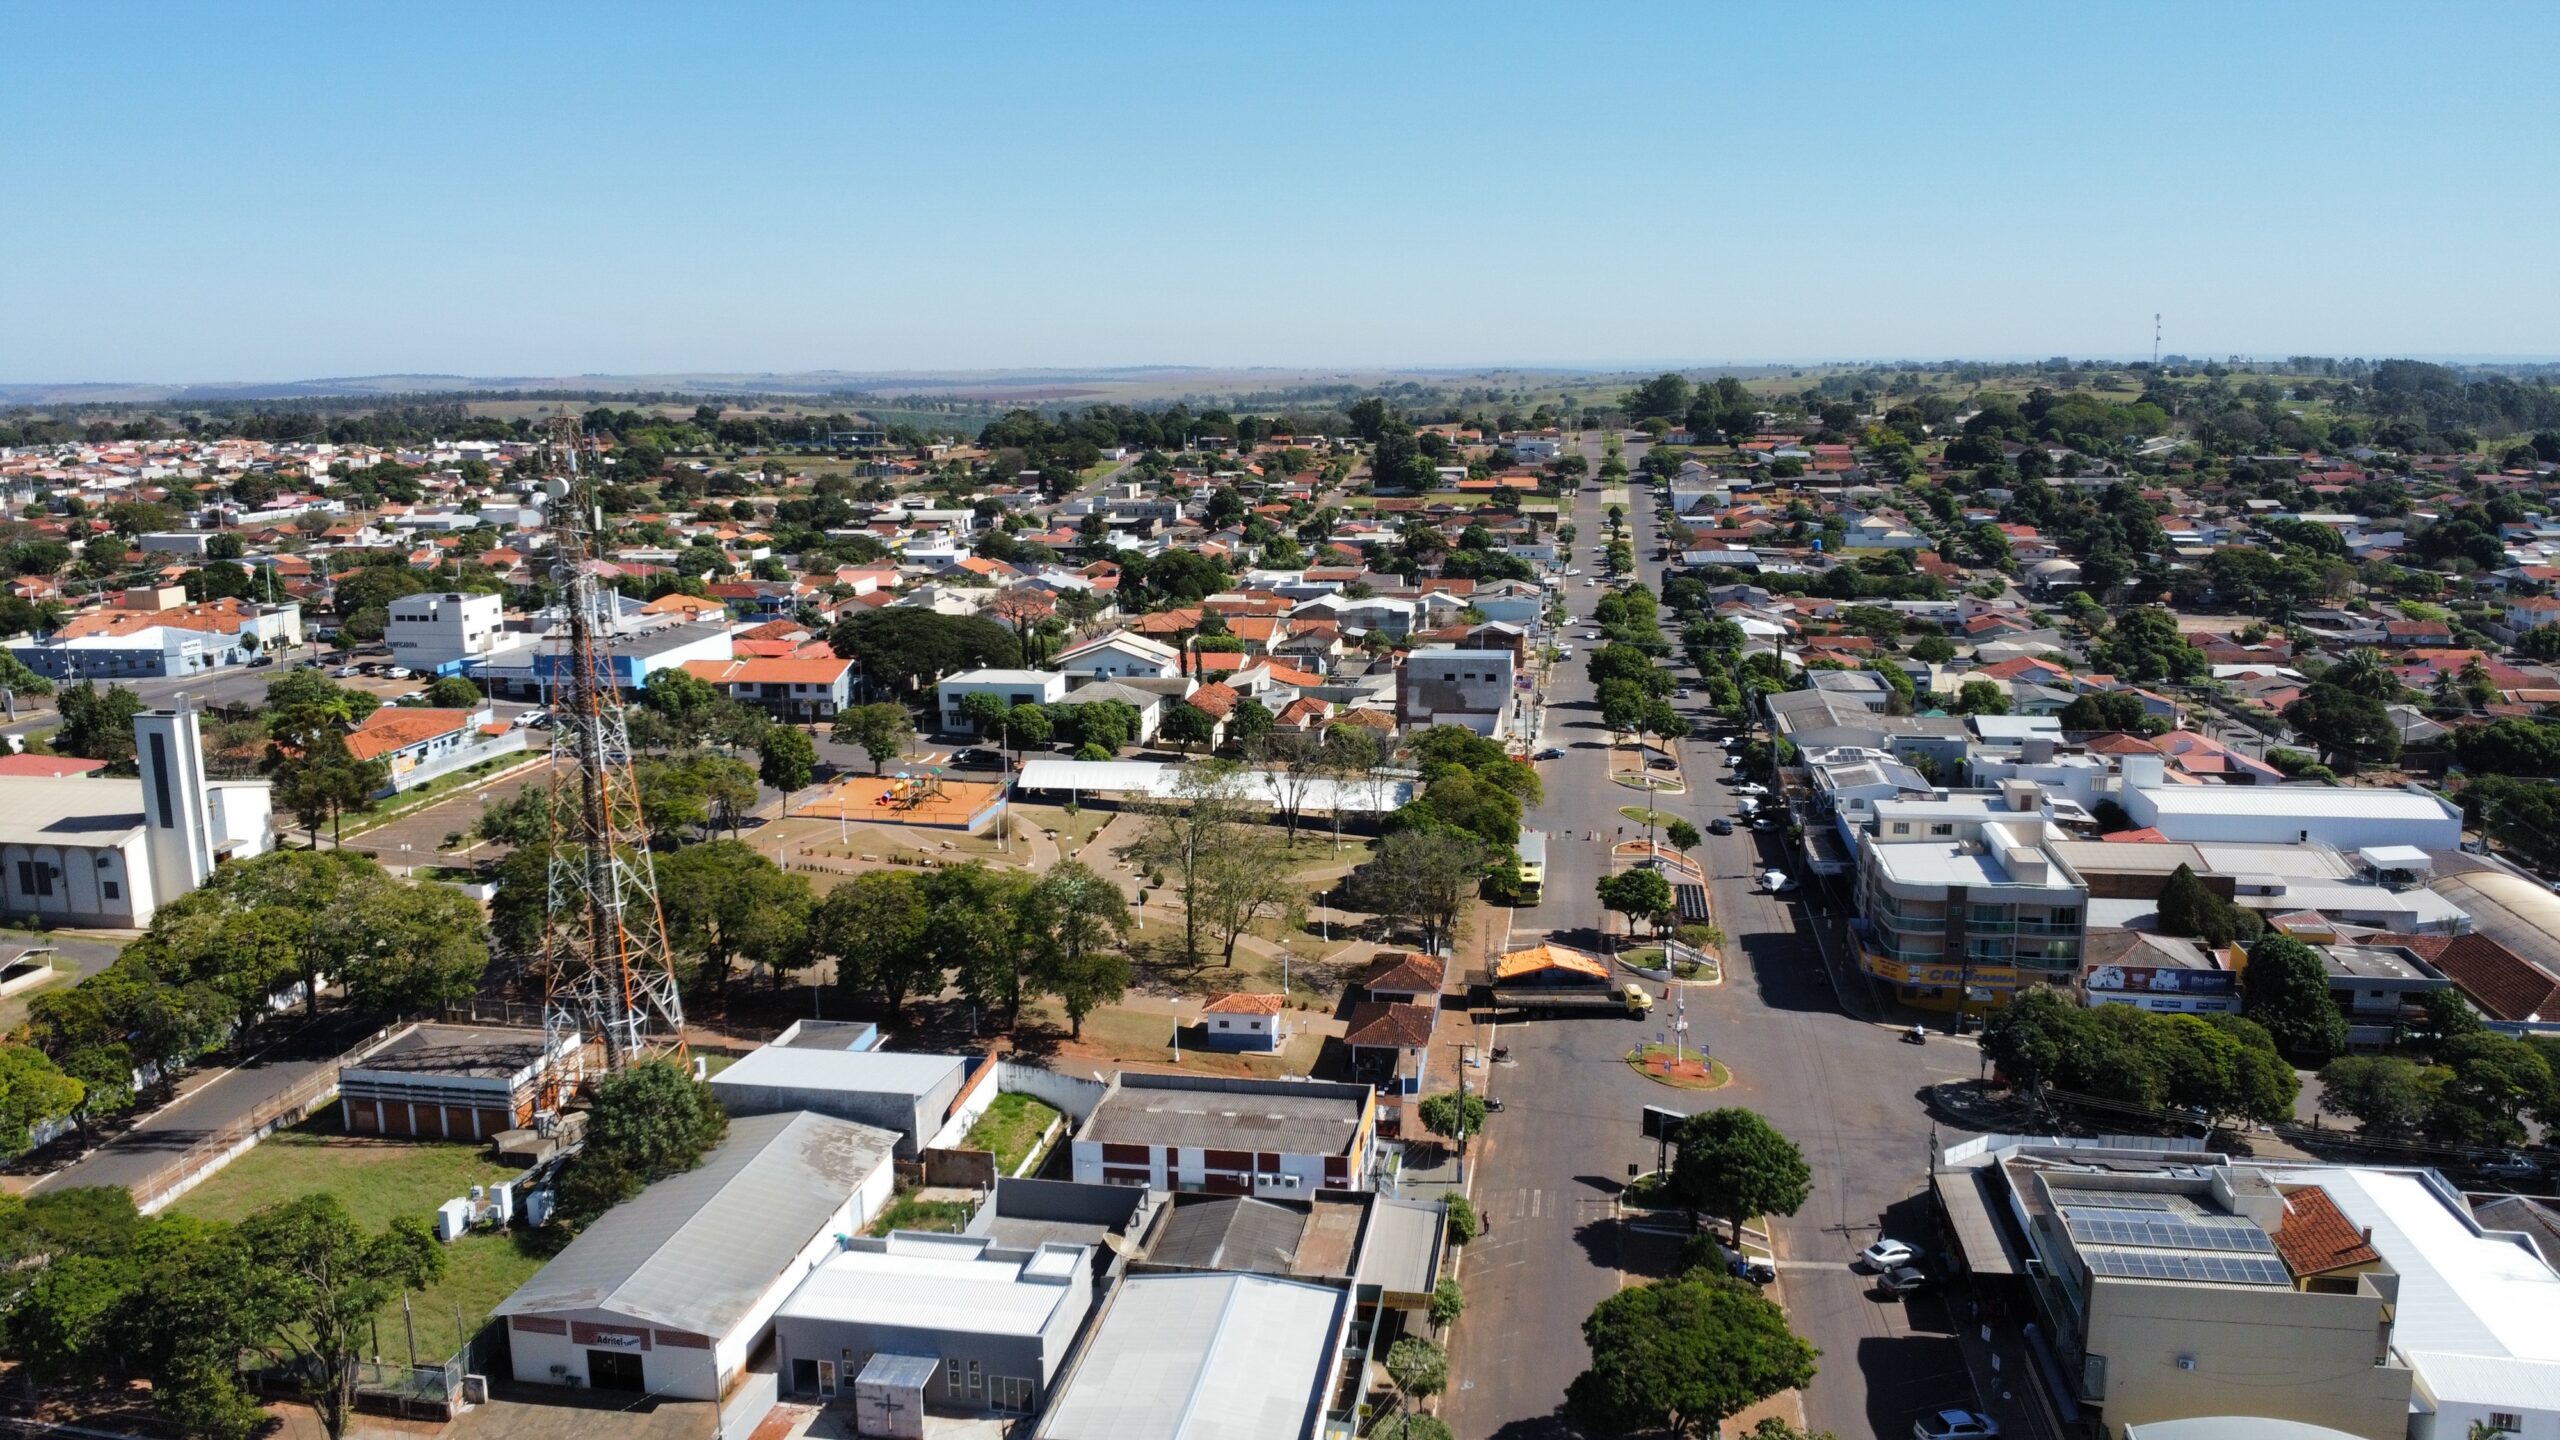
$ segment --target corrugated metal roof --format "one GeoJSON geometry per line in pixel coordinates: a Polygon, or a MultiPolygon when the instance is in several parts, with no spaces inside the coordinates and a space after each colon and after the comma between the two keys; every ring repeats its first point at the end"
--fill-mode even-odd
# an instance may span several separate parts
{"type": "Polygon", "coordinates": [[[661,1181],[605,1214],[493,1312],[500,1316],[597,1309],[620,1313],[652,1325],[716,1338],[725,1335],[873,1172],[889,1162],[899,1136],[887,1131],[804,1111],[732,1120],[728,1138],[691,1171],[661,1181]]]}
{"type": "Polygon", "coordinates": [[[1393,1293],[1426,1294],[1435,1288],[1448,1224],[1444,1204],[1375,1196],[1358,1268],[1358,1282],[1393,1293]]]}
{"type": "Polygon", "coordinates": [[[1281,1275],[1290,1274],[1309,1218],[1306,1210],[1238,1196],[1202,1200],[1178,1198],[1146,1255],[1150,1263],[1202,1270],[1232,1270],[1281,1275]]]}
{"type": "Polygon", "coordinates": [[[737,1061],[711,1080],[715,1091],[725,1084],[815,1089],[842,1092],[923,1096],[950,1080],[966,1063],[961,1056],[899,1052],[838,1050],[783,1046],[764,1046],[737,1061]]]}
{"type": "Polygon", "coordinates": [[[1295,1440],[1315,1433],[1331,1378],[1331,1356],[1348,1292],[1328,1286],[1252,1275],[1132,1275],[1123,1282],[1037,1433],[1044,1440],[1295,1440]]]}

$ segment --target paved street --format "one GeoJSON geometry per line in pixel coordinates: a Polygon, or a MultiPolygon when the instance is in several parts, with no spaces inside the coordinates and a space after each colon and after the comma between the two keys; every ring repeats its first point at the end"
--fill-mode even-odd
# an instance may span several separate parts
{"type": "MultiPolygon", "coordinates": [[[[1808,1423],[1847,1436],[1905,1434],[1913,1410],[1970,1396],[1962,1362],[1938,1302],[1882,1303],[1846,1264],[1891,1215],[1894,1233],[1926,1240],[1919,1218],[1931,1124],[1917,1097],[1927,1085],[1974,1075],[1973,1050],[1951,1043],[1905,1046],[1887,1021],[1852,1019],[1836,1003],[1798,902],[1752,893],[1753,876],[1774,862],[1774,840],[1743,829],[1703,844],[1716,920],[1730,936],[1726,984],[1687,992],[1692,1039],[1703,1039],[1737,1076],[1731,1088],[1705,1095],[1657,1087],[1625,1067],[1623,1054],[1663,1024],[1591,1019],[1531,1021],[1502,1031],[1515,1063],[1494,1068],[1491,1089],[1508,1103],[1477,1150],[1476,1198],[1492,1225],[1467,1256],[1468,1319],[1458,1328],[1455,1391],[1443,1411],[1458,1435],[1521,1438],[1569,1433],[1556,1414],[1564,1389],[1588,1358],[1578,1328],[1591,1306],[1672,1248],[1614,1218],[1614,1196],[1635,1163],[1651,1169],[1656,1149],[1639,1133],[1639,1107],[1650,1102],[1692,1110],[1733,1103],[1758,1109],[1802,1147],[1815,1174],[1815,1194],[1801,1214],[1774,1227],[1783,1276],[1773,1289],[1801,1333],[1822,1350],[1821,1374],[1804,1398],[1808,1423]]],[[[1597,949],[1607,920],[1593,893],[1634,791],[1610,782],[1581,642],[1575,660],[1556,667],[1546,743],[1568,751],[1543,767],[1547,802],[1526,821],[1552,837],[1544,903],[1515,913],[1515,943],[1541,935],[1597,949]]],[[[1681,741],[1693,788],[1657,807],[1704,823],[1734,810],[1712,742],[1681,741]]],[[[1659,590],[1650,489],[1636,488],[1627,511],[1642,575],[1659,590]]],[[[1600,491],[1588,488],[1575,501],[1576,559],[1588,573],[1605,528],[1600,491]]],[[[1565,593],[1578,622],[1602,592],[1574,579],[1565,593]]],[[[1596,435],[1584,447],[1596,469],[1601,453],[1596,435]]],[[[1875,1013],[1861,992],[1851,1004],[1875,1013]]]]}

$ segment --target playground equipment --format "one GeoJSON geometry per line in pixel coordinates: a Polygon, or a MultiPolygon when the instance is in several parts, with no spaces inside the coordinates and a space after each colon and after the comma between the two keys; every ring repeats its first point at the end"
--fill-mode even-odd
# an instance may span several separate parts
{"type": "Polygon", "coordinates": [[[942,797],[944,793],[942,768],[927,766],[893,773],[885,789],[874,800],[876,806],[901,810],[912,810],[942,797]]]}

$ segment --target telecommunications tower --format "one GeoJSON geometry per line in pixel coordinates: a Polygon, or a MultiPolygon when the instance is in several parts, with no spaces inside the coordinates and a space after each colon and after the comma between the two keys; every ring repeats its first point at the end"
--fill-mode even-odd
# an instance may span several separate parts
{"type": "Polygon", "coordinates": [[[594,546],[602,521],[593,485],[581,474],[582,435],[576,418],[560,415],[549,422],[546,526],[554,547],[552,571],[566,616],[560,645],[547,656],[556,724],[549,766],[550,858],[543,946],[545,1054],[556,1062],[566,1044],[601,1040],[607,1071],[619,1072],[640,1059],[684,1050],[681,1004],[631,758],[625,716],[611,663],[614,591],[597,574],[594,546]]]}

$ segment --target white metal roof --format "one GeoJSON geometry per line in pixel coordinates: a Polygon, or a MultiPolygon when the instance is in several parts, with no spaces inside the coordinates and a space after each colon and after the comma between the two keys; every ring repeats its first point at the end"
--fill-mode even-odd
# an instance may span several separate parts
{"type": "Polygon", "coordinates": [[[918,1096],[930,1093],[965,1066],[962,1056],[876,1051],[853,1051],[769,1045],[748,1054],[711,1079],[715,1090],[724,1084],[817,1089],[831,1091],[918,1096]]]}
{"type": "Polygon", "coordinates": [[[994,1244],[984,1237],[926,1235],[901,1232],[890,1237],[884,1250],[858,1249],[838,1251],[813,1270],[781,1308],[781,1316],[975,1334],[1033,1335],[1041,1332],[1072,1289],[1073,1268],[1088,1261],[1084,1247],[1049,1245],[1027,1255],[997,1251],[1002,1258],[987,1258],[994,1244]]]}
{"type": "Polygon", "coordinates": [[[2411,791],[2368,787],[2337,787],[2322,785],[2166,785],[2140,791],[2161,814],[2299,815],[2308,818],[2403,819],[2441,821],[2449,814],[2446,806],[2432,796],[2411,791]]]}
{"type": "Polygon", "coordinates": [[[1137,1274],[1126,1279],[1087,1342],[1083,1358],[1066,1378],[1038,1434],[1044,1440],[1293,1440],[1313,1433],[1330,1385],[1333,1344],[1347,1292],[1327,1286],[1250,1274],[1137,1274]]]}
{"type": "MultiPolygon", "coordinates": [[[[1024,790],[1133,794],[1165,799],[1174,794],[1180,766],[1149,761],[1082,761],[1063,759],[1031,759],[1024,764],[1018,784],[1024,790]]],[[[1337,781],[1309,776],[1286,780],[1302,812],[1329,813],[1337,808],[1346,814],[1393,811],[1412,798],[1413,784],[1403,779],[1337,781]]],[[[1236,796],[1251,803],[1277,807],[1283,800],[1283,778],[1269,771],[1245,770],[1236,773],[1231,788],[1236,796]]]]}
{"type": "Polygon", "coordinates": [[[2482,1231],[2459,1208],[2459,1200],[2414,1172],[2354,1168],[2275,1171],[2278,1180],[2317,1183],[2352,1224],[2371,1227],[2371,1244],[2400,1277],[2393,1344],[2440,1397],[2439,1369],[2447,1385],[2475,1395],[2492,1386],[2500,1399],[2560,1410],[2560,1281],[2560,1276],[2523,1237],[2482,1231]]]}

